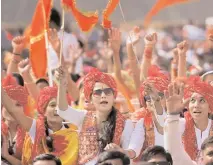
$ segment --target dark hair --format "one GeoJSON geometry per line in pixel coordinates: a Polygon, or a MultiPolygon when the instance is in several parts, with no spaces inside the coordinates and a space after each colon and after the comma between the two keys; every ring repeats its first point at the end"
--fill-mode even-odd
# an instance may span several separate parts
{"type": "Polygon", "coordinates": [[[13,76],[16,80],[19,85],[24,86],[24,81],[22,77],[19,73],[12,73],[13,76]]]}
{"type": "MultiPolygon", "coordinates": [[[[45,126],[46,140],[46,144],[48,148],[49,152],[53,152],[54,151],[53,140],[53,139],[49,134],[48,128],[49,128],[47,121],[47,119],[45,119],[45,124],[44,122],[45,126]]],[[[64,127],[68,129],[70,127],[66,124],[64,124],[64,127]]]]}
{"type": "Polygon", "coordinates": [[[213,144],[213,136],[209,136],[211,137],[206,138],[203,143],[202,142],[201,149],[202,151],[206,149],[208,146],[208,145],[213,144]]]}
{"type": "Polygon", "coordinates": [[[173,161],[170,153],[166,152],[164,148],[160,146],[152,146],[154,147],[150,147],[145,150],[142,154],[141,159],[141,161],[150,161],[148,160],[152,159],[152,157],[157,155],[161,155],[172,165],[173,165],[173,161]]]}
{"type": "Polygon", "coordinates": [[[117,151],[107,151],[103,152],[102,154],[100,154],[97,162],[96,165],[101,164],[103,165],[104,162],[108,160],[119,159],[121,159],[123,164],[124,165],[128,165],[130,164],[130,160],[128,156],[125,154],[121,152],[117,151]]]}
{"type": "Polygon", "coordinates": [[[46,79],[42,78],[41,78],[36,81],[36,85],[39,83],[47,83],[45,84],[49,85],[49,83],[46,79]]]}
{"type": "Polygon", "coordinates": [[[60,13],[54,8],[53,7],[51,11],[50,22],[54,22],[59,28],[61,25],[61,20],[60,13]]]}
{"type": "Polygon", "coordinates": [[[62,165],[61,160],[54,155],[50,154],[43,154],[39,155],[36,157],[35,158],[33,161],[33,164],[38,161],[53,161],[57,164],[55,165],[62,165]]]}
{"type": "Polygon", "coordinates": [[[100,132],[98,141],[99,141],[100,152],[103,152],[105,147],[106,147],[106,145],[112,142],[115,130],[116,122],[116,118],[117,112],[115,108],[113,107],[112,106],[112,110],[109,115],[106,121],[102,122],[100,132]]]}

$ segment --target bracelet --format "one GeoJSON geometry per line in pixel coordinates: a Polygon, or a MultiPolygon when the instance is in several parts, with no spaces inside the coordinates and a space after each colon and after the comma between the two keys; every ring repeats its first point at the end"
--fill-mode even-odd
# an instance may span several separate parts
{"type": "Polygon", "coordinates": [[[151,59],[152,57],[152,48],[150,47],[145,47],[144,53],[146,58],[151,59]]]}

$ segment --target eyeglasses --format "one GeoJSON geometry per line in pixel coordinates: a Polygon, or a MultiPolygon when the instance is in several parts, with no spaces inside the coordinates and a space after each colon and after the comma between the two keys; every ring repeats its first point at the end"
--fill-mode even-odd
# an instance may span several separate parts
{"type": "Polygon", "coordinates": [[[113,94],[113,92],[112,88],[104,88],[106,89],[101,89],[95,90],[93,91],[93,95],[97,97],[100,97],[102,94],[103,93],[107,96],[109,96],[113,94]]]}

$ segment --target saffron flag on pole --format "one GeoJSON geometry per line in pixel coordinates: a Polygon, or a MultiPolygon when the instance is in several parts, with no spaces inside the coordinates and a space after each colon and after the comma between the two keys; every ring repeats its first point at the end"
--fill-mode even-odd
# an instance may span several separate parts
{"type": "Polygon", "coordinates": [[[30,37],[29,35],[30,41],[30,60],[34,74],[36,78],[46,77],[47,61],[47,55],[45,41],[45,35],[44,37],[45,30],[47,30],[49,26],[48,27],[49,21],[52,5],[52,0],[39,0],[34,14],[32,22],[30,26],[30,37]]]}
{"type": "Polygon", "coordinates": [[[77,23],[82,31],[86,32],[93,28],[98,21],[98,11],[92,12],[82,12],[77,8],[76,4],[76,0],[61,0],[62,6],[66,9],[71,10],[71,11],[73,15],[76,20],[77,23]]]}
{"type": "Polygon", "coordinates": [[[109,29],[107,28],[111,28],[112,24],[110,20],[109,19],[110,16],[114,11],[119,3],[120,0],[109,0],[109,1],[106,8],[103,12],[103,18],[102,25],[103,27],[109,29]]]}
{"type": "Polygon", "coordinates": [[[181,3],[185,3],[193,0],[157,0],[156,4],[155,4],[145,17],[144,23],[145,27],[151,22],[152,17],[162,10],[163,9],[170,6],[181,3]]]}

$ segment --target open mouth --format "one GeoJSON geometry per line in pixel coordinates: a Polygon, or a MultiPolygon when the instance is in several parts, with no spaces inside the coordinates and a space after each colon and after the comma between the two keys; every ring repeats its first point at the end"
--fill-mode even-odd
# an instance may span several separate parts
{"type": "Polygon", "coordinates": [[[60,116],[58,114],[54,114],[54,116],[60,116]]]}
{"type": "Polygon", "coordinates": [[[197,114],[201,114],[201,112],[199,111],[195,111],[192,113],[197,114]]]}
{"type": "Polygon", "coordinates": [[[106,101],[101,101],[100,104],[105,105],[109,103],[106,101]]]}

